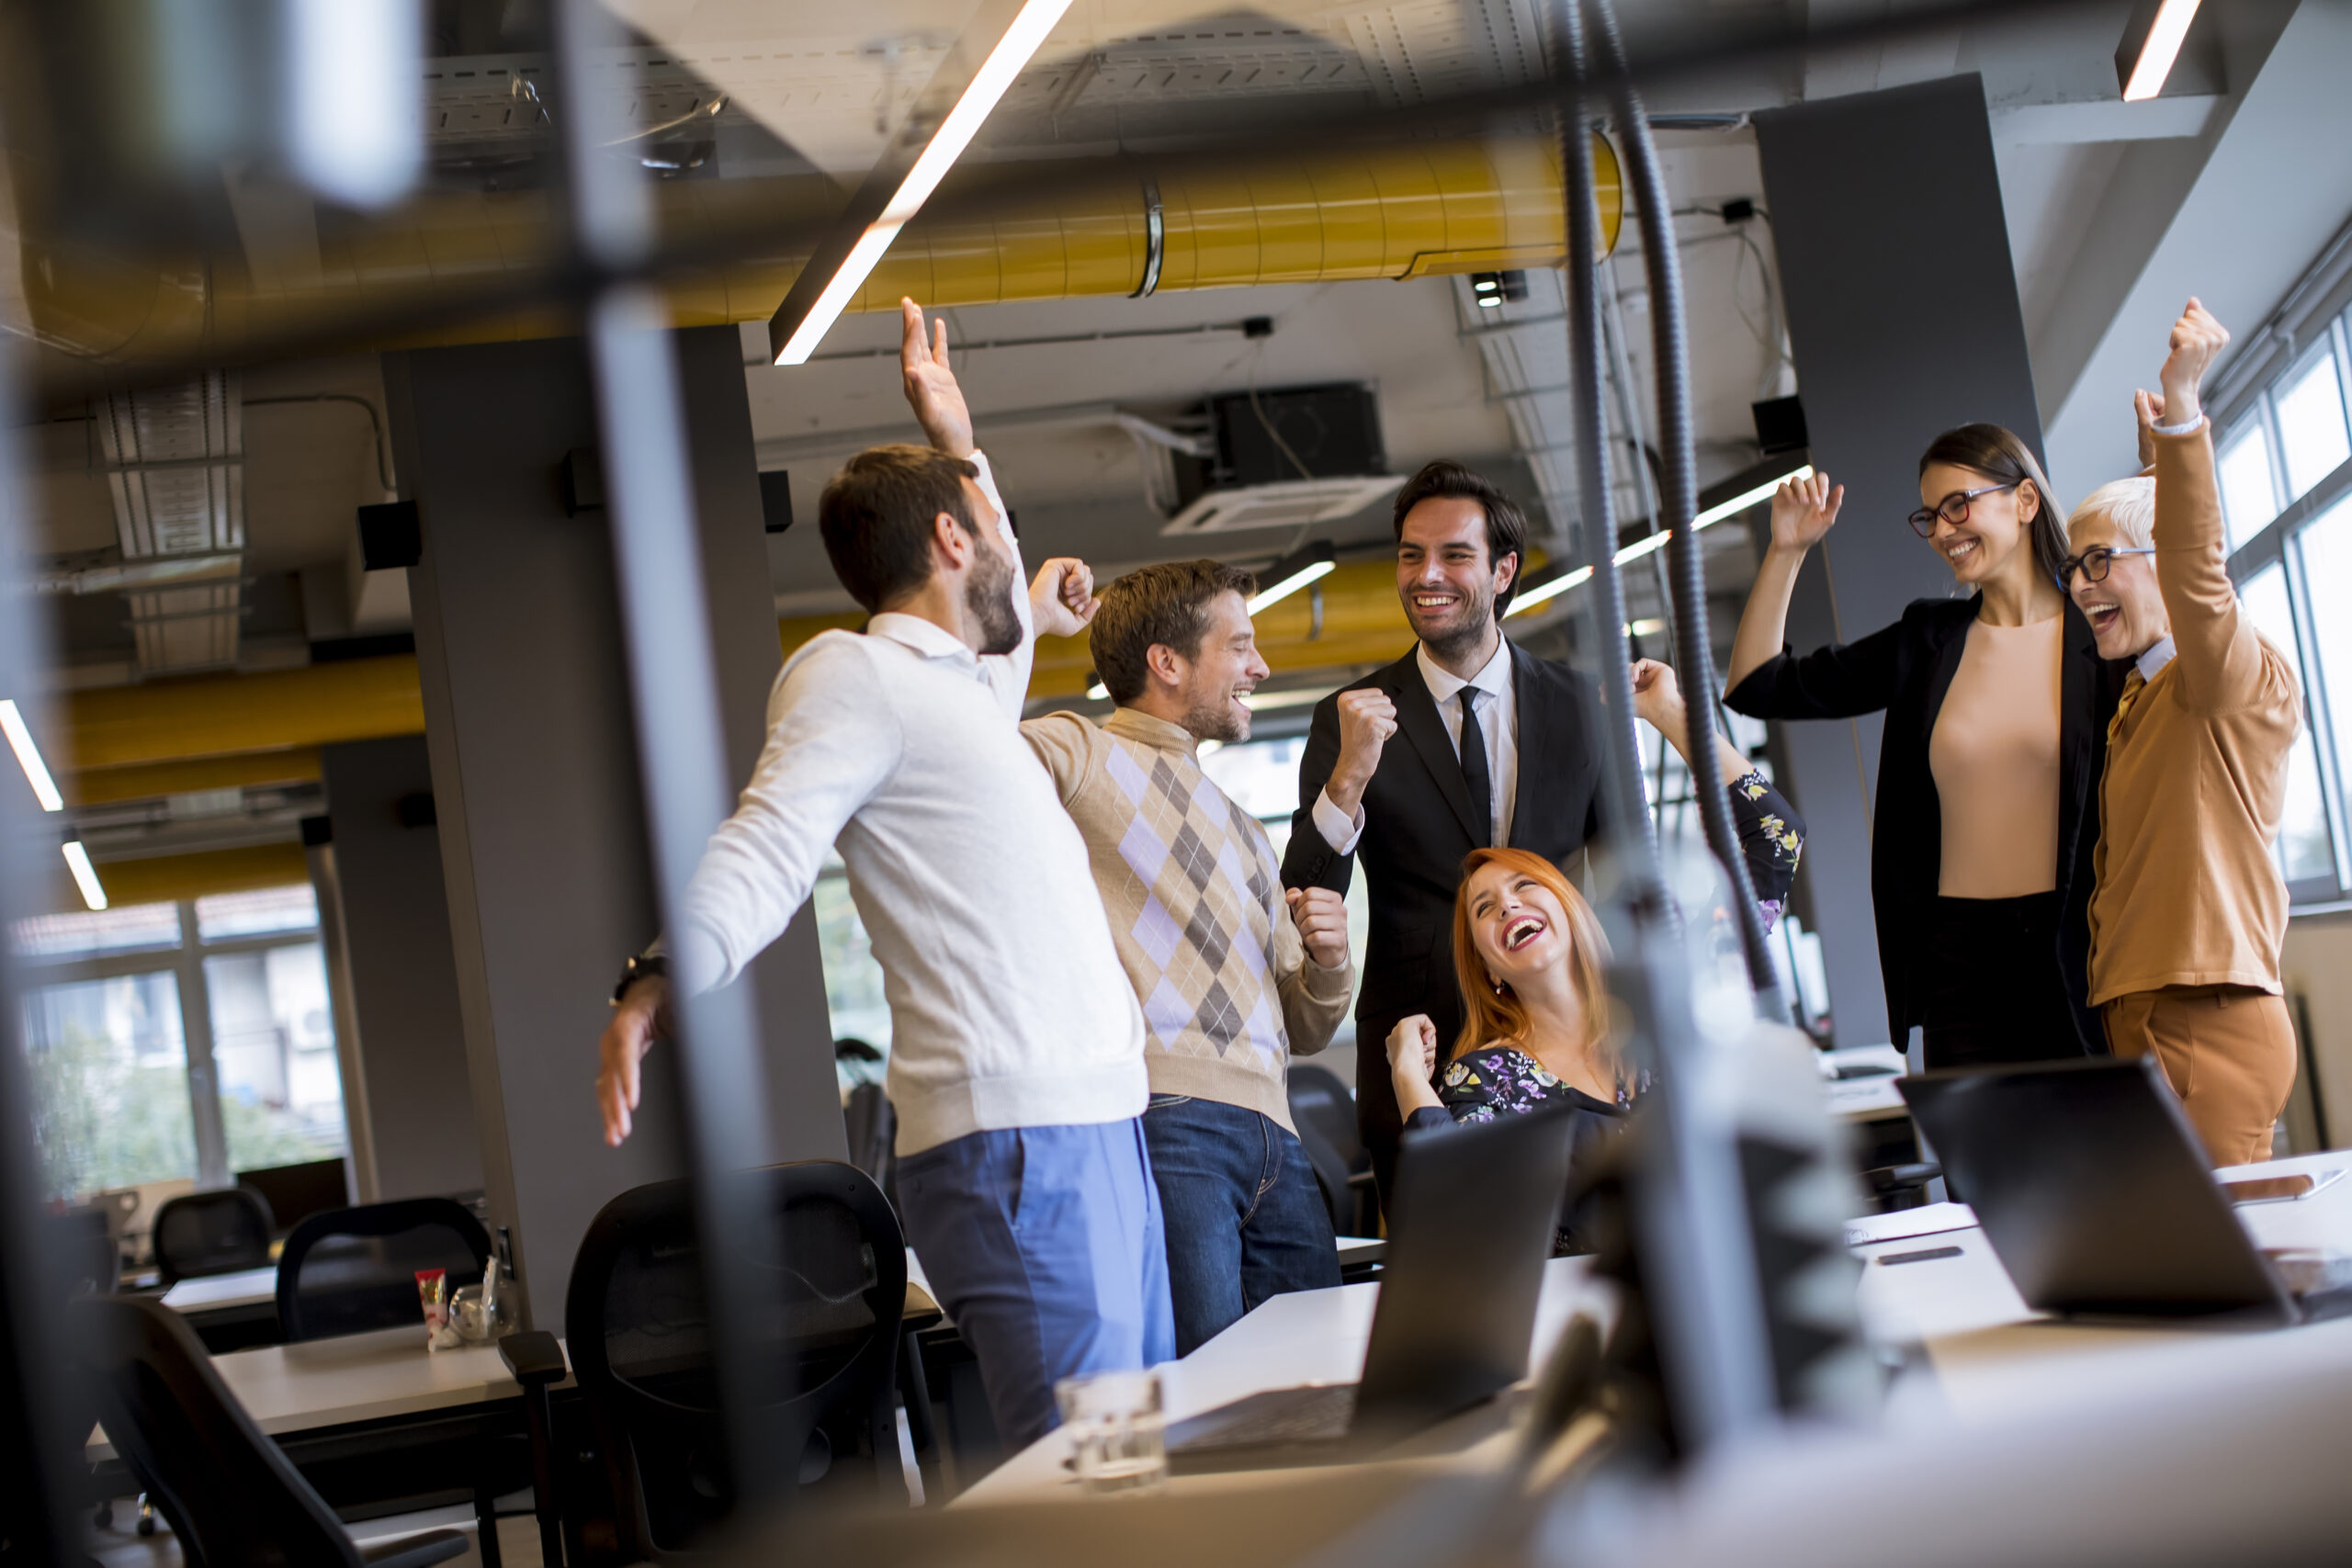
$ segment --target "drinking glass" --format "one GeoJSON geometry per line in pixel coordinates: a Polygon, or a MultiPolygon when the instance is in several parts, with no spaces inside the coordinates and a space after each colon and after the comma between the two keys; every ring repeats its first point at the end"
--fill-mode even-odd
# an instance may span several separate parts
{"type": "Polygon", "coordinates": [[[1102,1373],[1061,1379],[1056,1386],[1058,1409],[1073,1446],[1072,1467],[1080,1483],[1094,1493],[1119,1493],[1156,1489],[1165,1483],[1168,1469],[1164,1438],[1165,1419],[1161,1380],[1159,1372],[1148,1370],[1102,1373]]]}

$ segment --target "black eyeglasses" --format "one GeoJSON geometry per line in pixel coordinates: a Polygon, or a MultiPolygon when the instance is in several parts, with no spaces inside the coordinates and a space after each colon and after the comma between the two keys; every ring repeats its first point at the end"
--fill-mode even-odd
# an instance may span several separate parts
{"type": "Polygon", "coordinates": [[[2112,559],[2119,557],[2151,556],[2156,553],[2152,547],[2115,548],[2098,547],[2064,559],[2056,574],[2057,584],[2062,592],[2071,592],[2074,578],[2078,570],[2087,583],[2098,583],[2108,579],[2112,559]]]}
{"type": "Polygon", "coordinates": [[[1932,538],[1939,519],[1958,527],[1968,521],[1973,501],[1979,496],[1998,491],[2015,490],[2024,479],[1952,492],[1932,508],[1923,507],[1910,513],[1907,520],[1915,532],[1925,540],[1932,538]]]}

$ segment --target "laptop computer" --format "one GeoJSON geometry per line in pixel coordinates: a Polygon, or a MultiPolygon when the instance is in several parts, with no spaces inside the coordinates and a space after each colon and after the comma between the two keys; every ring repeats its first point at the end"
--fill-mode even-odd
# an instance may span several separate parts
{"type": "Polygon", "coordinates": [[[2298,1292],[2251,1238],[2208,1166],[2201,1145],[2153,1057],[2093,1059],[1980,1071],[1943,1071],[1902,1079],[1904,1099],[1946,1170],[1955,1198],[1970,1203],[1989,1243],[2024,1300],[2036,1309],[2060,1314],[2215,1319],[2257,1326],[2293,1324],[2352,1313],[2352,1291],[2339,1287],[2298,1292]]]}
{"type": "Polygon", "coordinates": [[[1166,1435],[1171,1467],[1181,1472],[1333,1462],[1400,1439],[1485,1401],[1525,1378],[1543,1275],[1570,1171],[1571,1115],[1541,1111],[1409,1135],[1401,1149],[1396,1198],[1389,1210],[1388,1249],[1361,1382],[1268,1390],[1173,1424],[1166,1435]]]}

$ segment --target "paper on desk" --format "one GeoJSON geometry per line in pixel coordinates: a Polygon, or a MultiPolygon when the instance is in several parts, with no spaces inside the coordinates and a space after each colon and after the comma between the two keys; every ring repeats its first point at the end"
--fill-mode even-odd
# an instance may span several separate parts
{"type": "Polygon", "coordinates": [[[1977,1223],[1969,1205],[1953,1202],[1941,1202],[1849,1220],[1844,1225],[1845,1245],[1854,1247],[1935,1234],[1973,1228],[1977,1223]]]}

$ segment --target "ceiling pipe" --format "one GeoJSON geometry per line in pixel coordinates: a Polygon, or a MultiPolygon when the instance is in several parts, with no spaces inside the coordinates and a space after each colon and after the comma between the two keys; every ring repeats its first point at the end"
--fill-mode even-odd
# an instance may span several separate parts
{"type": "MultiPolygon", "coordinates": [[[[960,171],[898,240],[849,308],[890,310],[903,294],[935,307],[1134,294],[1154,275],[1158,290],[1418,276],[1559,265],[1564,248],[1558,146],[1543,138],[1511,136],[1238,158],[1227,153],[1072,161],[1049,195],[991,193],[1035,168],[976,165],[960,171]]],[[[126,255],[28,224],[23,241],[24,308],[31,333],[49,349],[74,358],[123,364],[233,353],[241,340],[331,329],[362,310],[390,309],[431,292],[532,275],[561,250],[560,216],[547,193],[425,193],[390,212],[366,218],[320,211],[318,283],[297,289],[259,283],[234,257],[126,255]]],[[[656,195],[666,243],[770,230],[802,237],[818,233],[840,204],[839,188],[819,175],[662,182],[656,195]]],[[[665,289],[673,323],[683,328],[767,320],[808,258],[776,253],[679,278],[665,289]]],[[[568,311],[549,306],[468,321],[373,347],[389,348],[560,336],[578,330],[568,311]]],[[[1613,245],[1623,210],[1617,160],[1607,141],[1592,137],[1604,245],[1613,245]]]]}

